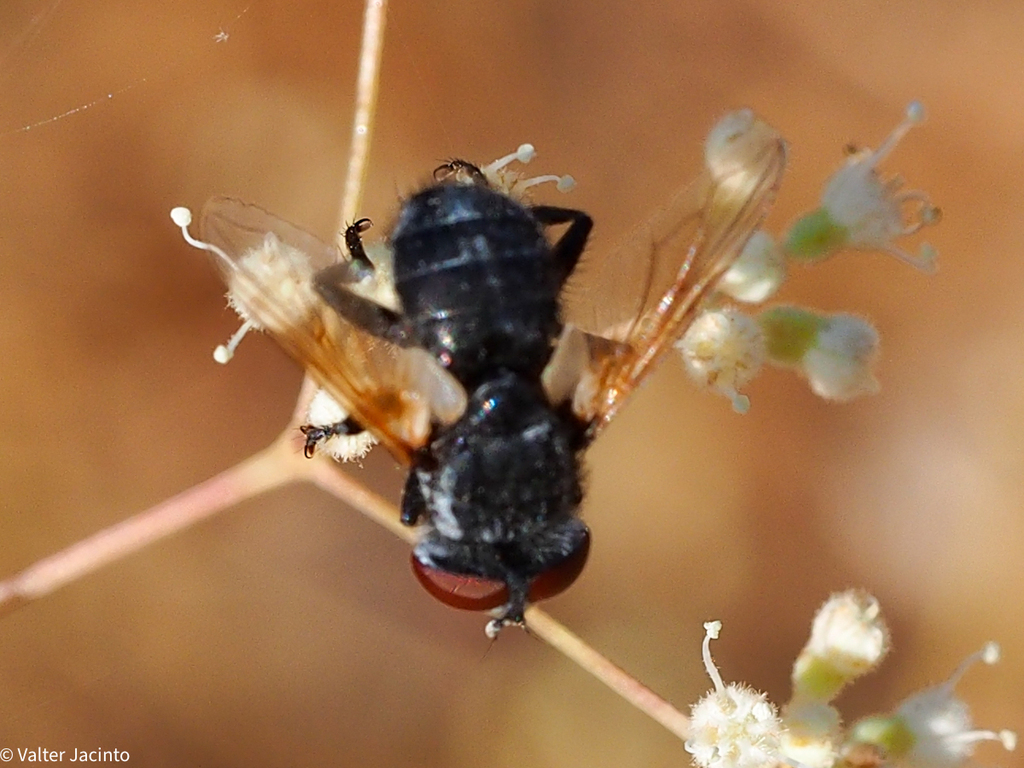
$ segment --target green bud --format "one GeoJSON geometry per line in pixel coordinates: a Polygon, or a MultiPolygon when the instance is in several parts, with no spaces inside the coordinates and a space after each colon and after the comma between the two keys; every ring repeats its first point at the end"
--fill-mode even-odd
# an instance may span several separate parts
{"type": "Polygon", "coordinates": [[[794,699],[808,699],[825,702],[832,700],[852,677],[845,671],[839,669],[827,659],[818,656],[802,653],[795,664],[792,676],[794,699]]]}
{"type": "Polygon", "coordinates": [[[811,311],[792,306],[777,306],[762,312],[757,318],[765,337],[768,356],[775,364],[794,366],[798,365],[806,353],[815,344],[823,322],[822,318],[811,311]]]}
{"type": "Polygon", "coordinates": [[[822,260],[849,243],[850,233],[848,228],[836,222],[825,208],[820,208],[805,215],[795,222],[788,232],[783,248],[787,256],[795,260],[811,262],[822,260]]]}
{"type": "Polygon", "coordinates": [[[849,734],[851,742],[874,745],[882,749],[885,755],[891,759],[897,759],[908,754],[915,744],[916,740],[914,734],[901,717],[892,715],[873,715],[862,719],[853,725],[849,734]]]}

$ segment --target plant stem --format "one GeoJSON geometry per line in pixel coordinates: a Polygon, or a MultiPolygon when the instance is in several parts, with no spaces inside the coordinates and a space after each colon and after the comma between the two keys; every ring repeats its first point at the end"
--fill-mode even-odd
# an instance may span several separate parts
{"type": "Polygon", "coordinates": [[[14,576],[0,583],[0,613],[8,612],[141,549],[158,540],[183,530],[238,502],[292,481],[296,476],[295,460],[288,457],[290,446],[282,439],[229,469],[146,510],[77,542],[35,563],[14,576]]]}
{"type": "Polygon", "coordinates": [[[602,682],[635,707],[646,714],[681,739],[686,740],[689,734],[689,719],[666,700],[606,658],[563,625],[538,608],[531,606],[525,613],[528,630],[602,682]]]}
{"type": "Polygon", "coordinates": [[[347,173],[343,189],[338,230],[338,245],[344,250],[343,234],[347,223],[355,221],[360,204],[365,179],[378,90],[387,6],[387,0],[367,0],[364,15],[364,22],[356,90],[356,97],[347,173]]]}
{"type": "Polygon", "coordinates": [[[398,511],[393,503],[367,489],[339,467],[336,463],[326,459],[310,462],[310,468],[307,474],[309,480],[323,490],[339,499],[410,544],[414,544],[417,537],[415,530],[401,523],[398,511]]]}

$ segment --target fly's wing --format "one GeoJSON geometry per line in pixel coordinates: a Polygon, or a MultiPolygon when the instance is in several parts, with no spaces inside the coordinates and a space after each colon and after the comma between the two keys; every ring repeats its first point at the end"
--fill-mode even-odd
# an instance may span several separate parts
{"type": "MultiPolygon", "coordinates": [[[[305,255],[311,269],[316,272],[344,259],[338,248],[326,245],[315,236],[257,206],[230,197],[218,196],[208,200],[203,209],[200,226],[201,237],[221,248],[226,254],[238,257],[262,244],[270,234],[280,242],[305,255]]],[[[235,271],[232,260],[227,261],[217,258],[214,262],[226,280],[235,271]]]]}
{"type": "MultiPolygon", "coordinates": [[[[702,304],[764,218],[774,198],[785,167],[786,147],[778,133],[747,109],[727,116],[710,133],[705,148],[705,168],[695,181],[681,189],[667,206],[631,236],[630,241],[613,255],[607,268],[604,262],[584,263],[568,284],[563,305],[568,326],[560,346],[565,346],[564,360],[574,360],[562,369],[583,368],[571,394],[575,413],[589,425],[588,436],[591,440],[616,414],[625,400],[698,315],[702,304]],[[612,277],[612,298],[606,289],[587,289],[583,281],[605,281],[612,277]]],[[[564,375],[559,383],[558,395],[566,390],[564,375]]]]}
{"type": "MultiPolygon", "coordinates": [[[[409,464],[413,454],[428,441],[431,422],[453,423],[465,410],[466,395],[462,386],[423,349],[398,347],[376,337],[345,319],[326,303],[314,286],[315,273],[344,261],[340,253],[299,228],[259,208],[228,198],[213,198],[204,208],[201,223],[202,237],[215,248],[214,257],[228,287],[230,301],[239,314],[273,336],[359,424],[369,430],[400,460],[409,464]]],[[[337,281],[345,283],[345,271],[334,269],[337,281]]],[[[356,287],[354,269],[350,286],[356,287]]]]}

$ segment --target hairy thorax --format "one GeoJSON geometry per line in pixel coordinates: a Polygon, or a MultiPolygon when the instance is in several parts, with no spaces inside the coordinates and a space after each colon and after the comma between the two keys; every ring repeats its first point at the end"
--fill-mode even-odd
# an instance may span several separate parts
{"type": "Polygon", "coordinates": [[[465,417],[434,439],[429,449],[437,464],[416,468],[407,487],[406,513],[412,511],[408,505],[422,504],[416,517],[425,516],[431,528],[418,545],[417,553],[437,565],[479,576],[506,578],[513,572],[527,577],[538,573],[570,552],[583,527],[575,515],[582,497],[577,449],[579,425],[550,408],[539,385],[516,374],[506,372],[483,383],[472,393],[465,417]]]}

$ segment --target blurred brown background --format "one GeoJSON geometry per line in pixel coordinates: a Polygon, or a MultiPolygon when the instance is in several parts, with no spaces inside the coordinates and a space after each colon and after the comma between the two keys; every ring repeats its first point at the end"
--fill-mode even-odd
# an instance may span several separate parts
{"type": "MultiPolygon", "coordinates": [[[[960,688],[982,726],[1024,728],[1024,481],[1024,191],[1023,7],[1019,1],[850,3],[513,1],[393,2],[389,20],[378,123],[363,214],[384,226],[398,201],[452,154],[486,162],[529,140],[541,153],[530,170],[574,174],[580,185],[567,200],[595,216],[594,255],[609,247],[662,201],[694,167],[707,128],[729,108],[752,105],[792,142],[790,173],[770,223],[776,232],[810,206],[848,141],[877,146],[916,97],[930,112],[884,167],[931,193],[946,219],[929,237],[940,251],[940,272],[930,279],[884,255],[846,254],[814,269],[797,269],[779,299],[871,315],[883,335],[882,394],[847,406],[824,405],[794,376],[770,370],[749,388],[754,408],[741,418],[720,398],[694,391],[674,360],[666,364],[591,452],[586,518],[595,533],[591,562],[581,581],[548,609],[655,690],[685,707],[709,687],[698,659],[703,620],[724,620],[716,657],[725,675],[787,699],[789,670],[816,608],[832,590],[861,585],[878,595],[893,629],[896,649],[880,671],[845,694],[840,705],[850,718],[889,706],[946,673],[989,638],[1004,644],[1002,665],[973,671],[960,688]]],[[[272,441],[288,417],[302,375],[268,339],[249,339],[226,369],[209,356],[237,325],[203,256],[185,245],[167,216],[171,207],[230,192],[329,237],[334,226],[349,129],[361,7],[355,2],[282,2],[237,0],[3,1],[0,7],[0,373],[4,430],[0,434],[0,571],[10,573],[226,468],[272,441]],[[96,99],[95,107],[26,131],[16,130],[96,99]]],[[[451,611],[426,596],[408,572],[408,546],[323,493],[297,486],[246,503],[0,620],[0,747],[125,748],[140,765],[676,766],[689,762],[679,742],[538,641],[511,631],[490,649],[479,616],[451,611]]],[[[356,473],[396,500],[403,474],[380,450],[356,473]]],[[[1019,758],[987,745],[978,762],[1009,766],[1019,758]]]]}

